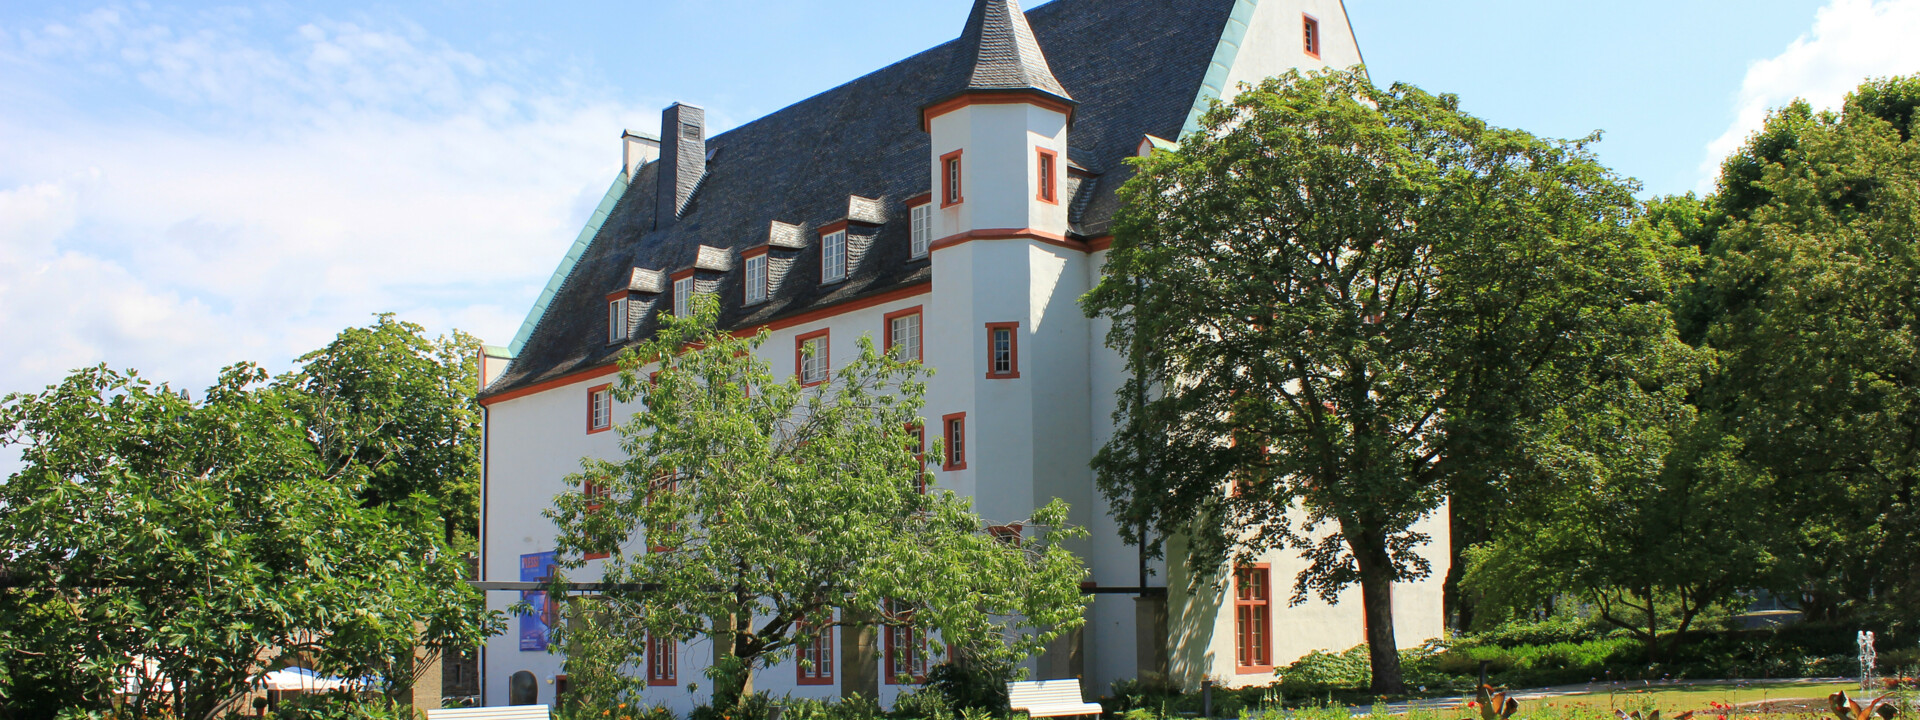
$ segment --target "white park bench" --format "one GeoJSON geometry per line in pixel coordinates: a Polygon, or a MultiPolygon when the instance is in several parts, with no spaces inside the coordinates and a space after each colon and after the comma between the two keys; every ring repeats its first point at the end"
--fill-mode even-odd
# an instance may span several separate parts
{"type": "Polygon", "coordinates": [[[1010,708],[1015,711],[1023,711],[1033,718],[1072,716],[1099,715],[1104,711],[1100,704],[1084,702],[1078,679],[1067,679],[1021,682],[1012,682],[1008,684],[1010,708]]]}
{"type": "Polygon", "coordinates": [[[550,720],[549,706],[544,705],[445,709],[430,709],[426,712],[428,720],[550,720]]]}

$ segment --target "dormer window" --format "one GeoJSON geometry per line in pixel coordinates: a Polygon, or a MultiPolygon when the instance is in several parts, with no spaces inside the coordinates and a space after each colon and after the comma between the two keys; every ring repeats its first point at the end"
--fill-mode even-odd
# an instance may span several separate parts
{"type": "Polygon", "coordinates": [[[611,300],[608,305],[608,340],[609,344],[624,342],[629,338],[629,299],[623,295],[611,300]]]}
{"type": "Polygon", "coordinates": [[[930,249],[932,229],[931,222],[931,210],[930,197],[930,201],[911,206],[909,211],[911,220],[910,258],[915,259],[925,257],[930,249]]]}
{"type": "Polygon", "coordinates": [[[943,208],[963,203],[962,182],[963,178],[962,165],[962,151],[958,150],[940,157],[941,175],[941,195],[943,208]]]}
{"type": "Polygon", "coordinates": [[[762,253],[744,258],[744,302],[749,305],[758,304],[766,301],[768,297],[768,253],[762,253]]]}
{"type": "Polygon", "coordinates": [[[673,284],[674,306],[674,314],[679,317],[689,317],[692,313],[692,301],[695,290],[695,282],[691,272],[686,276],[675,279],[673,284]]]}
{"type": "Polygon", "coordinates": [[[837,230],[822,236],[821,250],[822,270],[822,283],[831,283],[845,280],[847,275],[846,252],[846,244],[847,236],[845,230],[837,230]]]}

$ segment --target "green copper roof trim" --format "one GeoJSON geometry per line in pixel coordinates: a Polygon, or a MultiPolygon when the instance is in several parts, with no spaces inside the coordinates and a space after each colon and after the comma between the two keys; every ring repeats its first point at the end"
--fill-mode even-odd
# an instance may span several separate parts
{"type": "Polygon", "coordinates": [[[556,294],[602,227],[629,184],[628,172],[623,167],[569,250],[563,258],[535,302],[508,348],[513,357],[519,355],[556,294]]]}
{"type": "Polygon", "coordinates": [[[1214,101],[1221,98],[1230,72],[1257,8],[1258,0],[1237,0],[1220,39],[1191,111],[1181,133],[1181,139],[1200,130],[1200,118],[1211,106],[1214,101]]]}

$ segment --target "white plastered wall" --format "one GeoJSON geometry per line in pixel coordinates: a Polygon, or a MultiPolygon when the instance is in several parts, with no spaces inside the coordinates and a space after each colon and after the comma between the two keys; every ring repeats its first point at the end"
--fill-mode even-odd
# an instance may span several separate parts
{"type": "Polygon", "coordinates": [[[1327,68],[1345,69],[1362,63],[1361,52],[1350,26],[1341,0],[1259,0],[1221,92],[1225,100],[1231,100],[1238,92],[1242,84],[1256,85],[1266,78],[1281,75],[1295,68],[1305,71],[1327,68]],[[1319,58],[1314,58],[1305,52],[1303,17],[1311,17],[1318,21],[1321,44],[1319,58]]]}

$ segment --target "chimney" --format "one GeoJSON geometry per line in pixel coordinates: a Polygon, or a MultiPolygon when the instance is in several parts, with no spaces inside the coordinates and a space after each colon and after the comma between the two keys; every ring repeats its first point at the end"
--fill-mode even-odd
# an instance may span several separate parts
{"type": "Polygon", "coordinates": [[[660,155],[661,142],[658,137],[648,133],[626,130],[623,135],[623,158],[626,171],[630,181],[637,177],[638,170],[649,162],[659,159],[660,155]]]}
{"type": "Polygon", "coordinates": [[[655,221],[656,229],[665,229],[676,222],[704,173],[706,161],[704,110],[699,107],[676,103],[664,111],[661,132],[661,165],[658,182],[655,221]]]}

